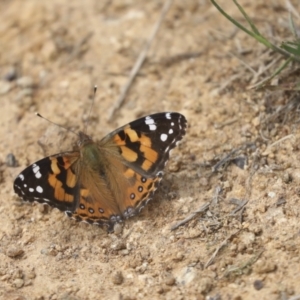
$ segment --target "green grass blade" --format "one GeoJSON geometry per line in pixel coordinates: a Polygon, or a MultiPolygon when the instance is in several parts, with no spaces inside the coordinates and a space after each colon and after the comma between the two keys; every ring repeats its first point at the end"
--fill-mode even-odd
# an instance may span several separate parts
{"type": "Polygon", "coordinates": [[[277,52],[287,57],[287,58],[291,58],[295,61],[300,62],[300,57],[295,50],[295,48],[290,49],[289,45],[285,48],[286,44],[281,48],[272,43],[260,33],[249,17],[243,9],[238,3],[237,0],[233,0],[233,1],[237,6],[247,21],[250,25],[253,32],[249,30],[230,16],[219,6],[215,0],[211,0],[212,4],[218,9],[220,13],[226,17],[232,23],[262,44],[276,52],[277,52]],[[291,50],[292,52],[289,51],[291,50]]]}
{"type": "Polygon", "coordinates": [[[240,4],[235,0],[232,1],[236,4],[236,5],[240,11],[251,27],[253,31],[254,34],[258,36],[262,36],[257,28],[246,13],[240,4]]]}

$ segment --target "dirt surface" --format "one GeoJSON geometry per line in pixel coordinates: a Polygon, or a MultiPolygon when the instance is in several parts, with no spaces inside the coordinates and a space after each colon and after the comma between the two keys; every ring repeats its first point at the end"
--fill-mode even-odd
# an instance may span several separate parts
{"type": "MultiPolygon", "coordinates": [[[[1,180],[0,217],[0,299],[7,299],[222,299],[289,299],[300,294],[300,230],[299,226],[300,204],[299,115],[297,95],[281,91],[255,91],[247,88],[270,74],[267,66],[278,60],[271,70],[280,64],[279,58],[229,23],[208,1],[174,1],[151,47],[146,60],[125,101],[109,122],[109,116],[136,60],[161,13],[163,1],[64,1],[13,0],[0,2],[0,60],[1,142],[0,146],[1,180]],[[34,116],[36,110],[52,121],[77,131],[83,128],[91,104],[92,88],[96,84],[98,89],[87,132],[97,140],[116,128],[144,115],[164,111],[177,111],[185,115],[189,124],[187,134],[179,147],[173,151],[162,184],[153,201],[136,217],[127,220],[117,233],[109,234],[99,227],[75,222],[56,209],[22,202],[13,192],[13,180],[25,167],[48,154],[72,149],[74,137],[48,122],[34,116]],[[174,230],[170,228],[189,216],[185,222],[174,230]]],[[[288,13],[284,1],[240,1],[261,32],[277,43],[291,36],[288,26],[288,13]]],[[[242,16],[232,1],[219,0],[220,4],[228,13],[242,21],[242,16]]],[[[299,13],[299,2],[293,1],[299,13]]]]}

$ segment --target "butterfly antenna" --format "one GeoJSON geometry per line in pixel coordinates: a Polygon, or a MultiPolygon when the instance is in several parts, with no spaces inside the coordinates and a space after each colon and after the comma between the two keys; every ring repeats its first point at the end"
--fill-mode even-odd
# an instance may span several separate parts
{"type": "Polygon", "coordinates": [[[36,115],[37,116],[49,122],[50,123],[51,123],[61,128],[62,128],[67,131],[77,135],[78,137],[78,133],[74,131],[73,131],[70,129],[62,125],[55,123],[48,119],[44,117],[39,113],[35,113],[36,115]]]}
{"type": "Polygon", "coordinates": [[[85,125],[84,132],[87,133],[87,127],[88,127],[91,115],[95,100],[95,98],[97,90],[97,86],[95,84],[94,88],[93,93],[92,103],[89,111],[87,121],[86,119],[85,125]]]}

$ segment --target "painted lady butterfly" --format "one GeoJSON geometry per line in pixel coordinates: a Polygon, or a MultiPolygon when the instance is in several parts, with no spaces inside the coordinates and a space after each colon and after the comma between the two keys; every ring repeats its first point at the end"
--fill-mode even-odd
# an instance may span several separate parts
{"type": "Polygon", "coordinates": [[[177,142],[185,135],[187,122],[183,115],[173,112],[165,112],[151,115],[138,119],[110,133],[99,142],[95,142],[83,132],[78,132],[79,139],[75,150],[61,153],[41,159],[23,170],[14,181],[14,191],[26,201],[43,203],[57,208],[76,220],[106,226],[111,232],[115,223],[139,213],[152,197],[162,177],[164,167],[169,157],[170,150],[175,147],[177,142]]]}

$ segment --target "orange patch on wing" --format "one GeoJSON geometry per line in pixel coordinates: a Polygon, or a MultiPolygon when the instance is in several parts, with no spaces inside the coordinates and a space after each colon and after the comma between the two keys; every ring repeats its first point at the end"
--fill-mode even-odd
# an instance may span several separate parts
{"type": "Polygon", "coordinates": [[[65,198],[64,201],[69,202],[73,202],[74,201],[74,197],[73,196],[69,194],[65,194],[65,198]]]}
{"type": "Polygon", "coordinates": [[[144,135],[142,135],[139,139],[140,143],[145,146],[150,148],[152,144],[151,139],[148,137],[144,135]]]}
{"type": "Polygon", "coordinates": [[[57,179],[55,174],[49,174],[48,177],[48,181],[50,185],[51,186],[55,189],[57,184],[60,184],[61,187],[62,183],[59,181],[57,179]]]}
{"type": "Polygon", "coordinates": [[[82,189],[81,188],[80,193],[81,196],[86,198],[89,194],[89,191],[86,189],[82,189]]]}
{"type": "Polygon", "coordinates": [[[67,170],[66,185],[69,187],[73,188],[76,184],[76,178],[75,174],[70,170],[72,169],[69,169],[67,170]]]}
{"type": "Polygon", "coordinates": [[[158,153],[154,150],[143,145],[140,146],[140,151],[144,153],[144,157],[151,162],[154,163],[157,161],[158,157],[158,153]]]}
{"type": "Polygon", "coordinates": [[[59,174],[60,172],[60,170],[58,166],[58,162],[57,159],[53,158],[51,160],[51,170],[52,170],[54,174],[59,174]]]}
{"type": "Polygon", "coordinates": [[[66,169],[68,169],[71,165],[73,162],[72,163],[68,156],[63,157],[65,156],[62,157],[64,163],[63,167],[66,169]]]}
{"type": "Polygon", "coordinates": [[[146,171],[148,171],[151,167],[153,164],[151,161],[147,160],[145,160],[142,165],[141,168],[146,171]]]}
{"type": "Polygon", "coordinates": [[[124,145],[125,143],[120,137],[118,134],[116,134],[113,139],[116,144],[119,145],[124,145]]]}
{"type": "Polygon", "coordinates": [[[125,172],[124,175],[126,178],[130,178],[134,177],[135,173],[136,174],[132,169],[128,168],[125,172]]]}
{"type": "Polygon", "coordinates": [[[127,161],[131,162],[135,162],[137,160],[138,156],[138,154],[134,151],[125,146],[121,146],[122,154],[122,155],[127,161]]]}
{"type": "Polygon", "coordinates": [[[132,128],[126,128],[125,130],[124,128],[124,132],[129,136],[131,142],[135,142],[139,140],[139,138],[136,131],[131,129],[132,128]]]}
{"type": "Polygon", "coordinates": [[[58,180],[57,179],[55,174],[49,174],[48,179],[49,184],[53,187],[54,191],[54,198],[59,201],[63,201],[70,202],[74,201],[74,196],[66,193],[65,192],[64,188],[62,188],[62,182],[58,180]]]}

